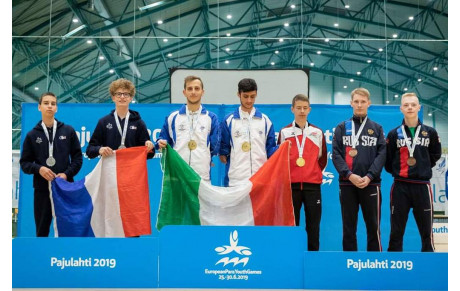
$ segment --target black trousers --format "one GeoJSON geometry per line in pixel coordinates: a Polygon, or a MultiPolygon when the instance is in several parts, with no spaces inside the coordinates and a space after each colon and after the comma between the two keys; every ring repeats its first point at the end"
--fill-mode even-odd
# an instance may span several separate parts
{"type": "Polygon", "coordinates": [[[303,203],[304,207],[306,228],[308,243],[308,251],[319,251],[319,244],[320,224],[322,211],[321,192],[321,184],[297,183],[292,183],[292,196],[296,225],[299,226],[300,218],[300,211],[303,203]]]}
{"type": "Polygon", "coordinates": [[[48,237],[49,234],[52,217],[51,203],[49,195],[50,195],[49,190],[35,189],[34,192],[34,214],[36,229],[36,237],[48,237]]]}
{"type": "Polygon", "coordinates": [[[367,251],[382,251],[380,231],[381,205],[381,197],[380,186],[370,185],[363,189],[358,188],[352,185],[340,185],[340,198],[342,215],[343,235],[342,245],[344,251],[358,251],[356,235],[358,219],[359,205],[361,208],[367,231],[367,251]]]}
{"type": "Polygon", "coordinates": [[[421,184],[398,181],[394,181],[391,191],[390,209],[391,211],[391,226],[390,239],[388,251],[403,251],[403,239],[410,209],[413,208],[413,213],[421,238],[422,245],[421,252],[434,252],[434,246],[432,229],[433,223],[433,198],[430,184],[421,184]]]}

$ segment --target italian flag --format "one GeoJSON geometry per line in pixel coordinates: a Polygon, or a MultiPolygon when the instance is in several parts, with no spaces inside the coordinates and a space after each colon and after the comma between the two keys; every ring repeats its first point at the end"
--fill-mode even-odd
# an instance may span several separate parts
{"type": "Polygon", "coordinates": [[[183,160],[177,152],[168,145],[164,150],[161,162],[164,173],[162,189],[162,193],[156,226],[158,230],[167,225],[237,225],[241,226],[260,225],[294,226],[295,222],[293,210],[290,181],[289,162],[289,142],[284,142],[266,163],[244,184],[234,187],[223,187],[213,186],[208,182],[202,181],[198,174],[183,160]]]}

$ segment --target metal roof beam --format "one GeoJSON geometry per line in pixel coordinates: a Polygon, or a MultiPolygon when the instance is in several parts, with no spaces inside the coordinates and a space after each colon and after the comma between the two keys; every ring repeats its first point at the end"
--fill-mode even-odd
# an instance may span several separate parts
{"type": "MultiPolygon", "coordinates": [[[[129,49],[124,39],[119,36],[121,36],[119,31],[117,27],[109,29],[110,34],[113,38],[113,40],[118,46],[121,49],[123,58],[126,60],[130,60],[132,61],[129,66],[136,77],[139,78],[142,76],[138,68],[133,59],[133,53],[129,49]]],[[[100,15],[106,19],[111,19],[112,16],[109,13],[103,1],[104,0],[94,0],[95,9],[97,10],[100,15]]],[[[104,20],[104,25],[108,26],[114,23],[109,20],[104,20]]]]}
{"type": "MultiPolygon", "coordinates": [[[[204,32],[208,35],[210,30],[209,23],[209,9],[207,0],[202,0],[201,4],[202,8],[201,15],[202,13],[204,32]]],[[[207,61],[211,61],[212,60],[211,53],[211,49],[210,40],[206,38],[205,52],[207,61]]],[[[212,62],[211,62],[208,68],[212,68],[212,62]]],[[[197,56],[194,62],[198,59],[198,54],[197,56]]],[[[200,16],[198,15],[197,19],[200,16]]]]}
{"type": "MultiPolygon", "coordinates": [[[[89,24],[89,23],[78,8],[77,4],[74,1],[76,0],[67,0],[67,2],[74,14],[76,14],[79,18],[81,22],[85,25],[85,29],[88,35],[92,35],[93,32],[89,24]]],[[[114,67],[114,63],[107,51],[103,45],[101,40],[96,38],[95,39],[96,45],[110,65],[110,67],[114,67]]],[[[120,71],[118,71],[115,67],[114,69],[116,74],[119,78],[123,76],[120,71]]],[[[69,45],[70,47],[76,44],[73,40],[69,45]]],[[[58,53],[54,54],[58,56],[58,53]]],[[[80,42],[80,40],[77,41],[80,42]]]]}
{"type": "MultiPolygon", "coordinates": [[[[65,90],[69,90],[73,86],[68,83],[60,72],[53,69],[50,64],[46,67],[45,64],[41,64],[38,68],[45,76],[49,76],[49,79],[54,81],[65,90]]],[[[39,58],[31,49],[31,48],[26,45],[18,39],[13,39],[13,49],[17,50],[28,58],[32,63],[39,58]]],[[[76,93],[70,96],[78,102],[85,102],[84,96],[79,93],[76,89],[75,91],[76,93]]],[[[48,82],[47,86],[47,90],[49,90],[50,83],[48,82]]]]}

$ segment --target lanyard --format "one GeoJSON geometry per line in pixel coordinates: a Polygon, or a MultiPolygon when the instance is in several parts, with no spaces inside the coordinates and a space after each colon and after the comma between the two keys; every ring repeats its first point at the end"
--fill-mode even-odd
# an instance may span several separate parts
{"type": "Polygon", "coordinates": [[[351,123],[352,121],[352,148],[354,149],[358,143],[358,140],[365,125],[367,121],[367,115],[366,117],[359,128],[358,132],[355,136],[355,126],[353,118],[352,117],[351,123]]]}
{"type": "Polygon", "coordinates": [[[302,131],[303,138],[302,136],[302,144],[300,144],[295,133],[295,121],[293,121],[292,126],[294,137],[295,138],[299,154],[299,158],[303,157],[302,156],[305,145],[306,137],[307,137],[308,125],[308,121],[302,131]]]}
{"type": "Polygon", "coordinates": [[[191,112],[187,107],[186,112],[186,113],[189,124],[189,139],[192,140],[192,136],[197,126],[199,115],[202,110],[201,104],[200,107],[196,112],[191,112]]]}
{"type": "Polygon", "coordinates": [[[418,126],[413,139],[413,143],[409,140],[405,131],[404,125],[401,125],[401,129],[407,146],[409,153],[410,157],[413,157],[413,154],[415,150],[416,143],[420,130],[421,126],[419,124],[418,126]]]}
{"type": "Polygon", "coordinates": [[[248,113],[244,111],[241,110],[241,106],[239,109],[240,116],[242,120],[242,124],[243,124],[247,125],[245,126],[246,132],[246,138],[250,143],[250,132],[252,119],[255,113],[255,109],[252,109],[250,113],[248,113]],[[245,124],[244,119],[245,120],[247,120],[247,123],[245,124]]]}
{"type": "Polygon", "coordinates": [[[130,117],[130,113],[129,110],[126,116],[123,131],[122,131],[119,119],[118,118],[116,111],[114,111],[114,116],[117,127],[120,134],[122,138],[121,139],[121,146],[124,147],[125,145],[125,141],[127,132],[129,117],[130,117]]]}
{"type": "Polygon", "coordinates": [[[49,157],[53,157],[53,148],[54,140],[56,132],[57,126],[57,122],[55,119],[53,123],[53,128],[52,139],[50,139],[48,131],[46,127],[46,126],[43,121],[42,121],[41,125],[47,138],[49,142],[48,141],[49,151],[49,157]]]}

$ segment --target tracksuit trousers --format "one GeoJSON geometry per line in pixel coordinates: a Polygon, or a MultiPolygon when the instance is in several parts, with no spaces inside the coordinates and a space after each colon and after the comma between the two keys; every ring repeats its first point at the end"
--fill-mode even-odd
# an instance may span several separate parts
{"type": "Polygon", "coordinates": [[[299,183],[291,183],[292,191],[292,198],[296,225],[299,226],[300,220],[300,211],[303,203],[304,207],[306,228],[308,243],[308,251],[319,251],[319,242],[320,224],[322,211],[321,198],[321,184],[299,183]]]}
{"type": "Polygon", "coordinates": [[[392,186],[390,197],[391,217],[391,226],[390,239],[388,251],[403,251],[403,239],[410,209],[413,208],[413,214],[420,234],[422,245],[421,252],[434,252],[434,246],[432,229],[433,223],[433,196],[430,184],[422,183],[413,183],[395,180],[392,186]]]}
{"type": "Polygon", "coordinates": [[[36,237],[48,237],[50,229],[52,218],[52,214],[50,196],[49,190],[35,189],[34,192],[34,214],[36,229],[36,237]]]}
{"type": "Polygon", "coordinates": [[[358,251],[356,234],[358,219],[359,205],[361,208],[367,231],[367,251],[382,251],[380,229],[381,207],[381,197],[380,186],[374,185],[369,185],[363,189],[358,188],[353,185],[340,185],[340,198],[342,215],[343,233],[343,238],[342,243],[344,251],[358,251]]]}

